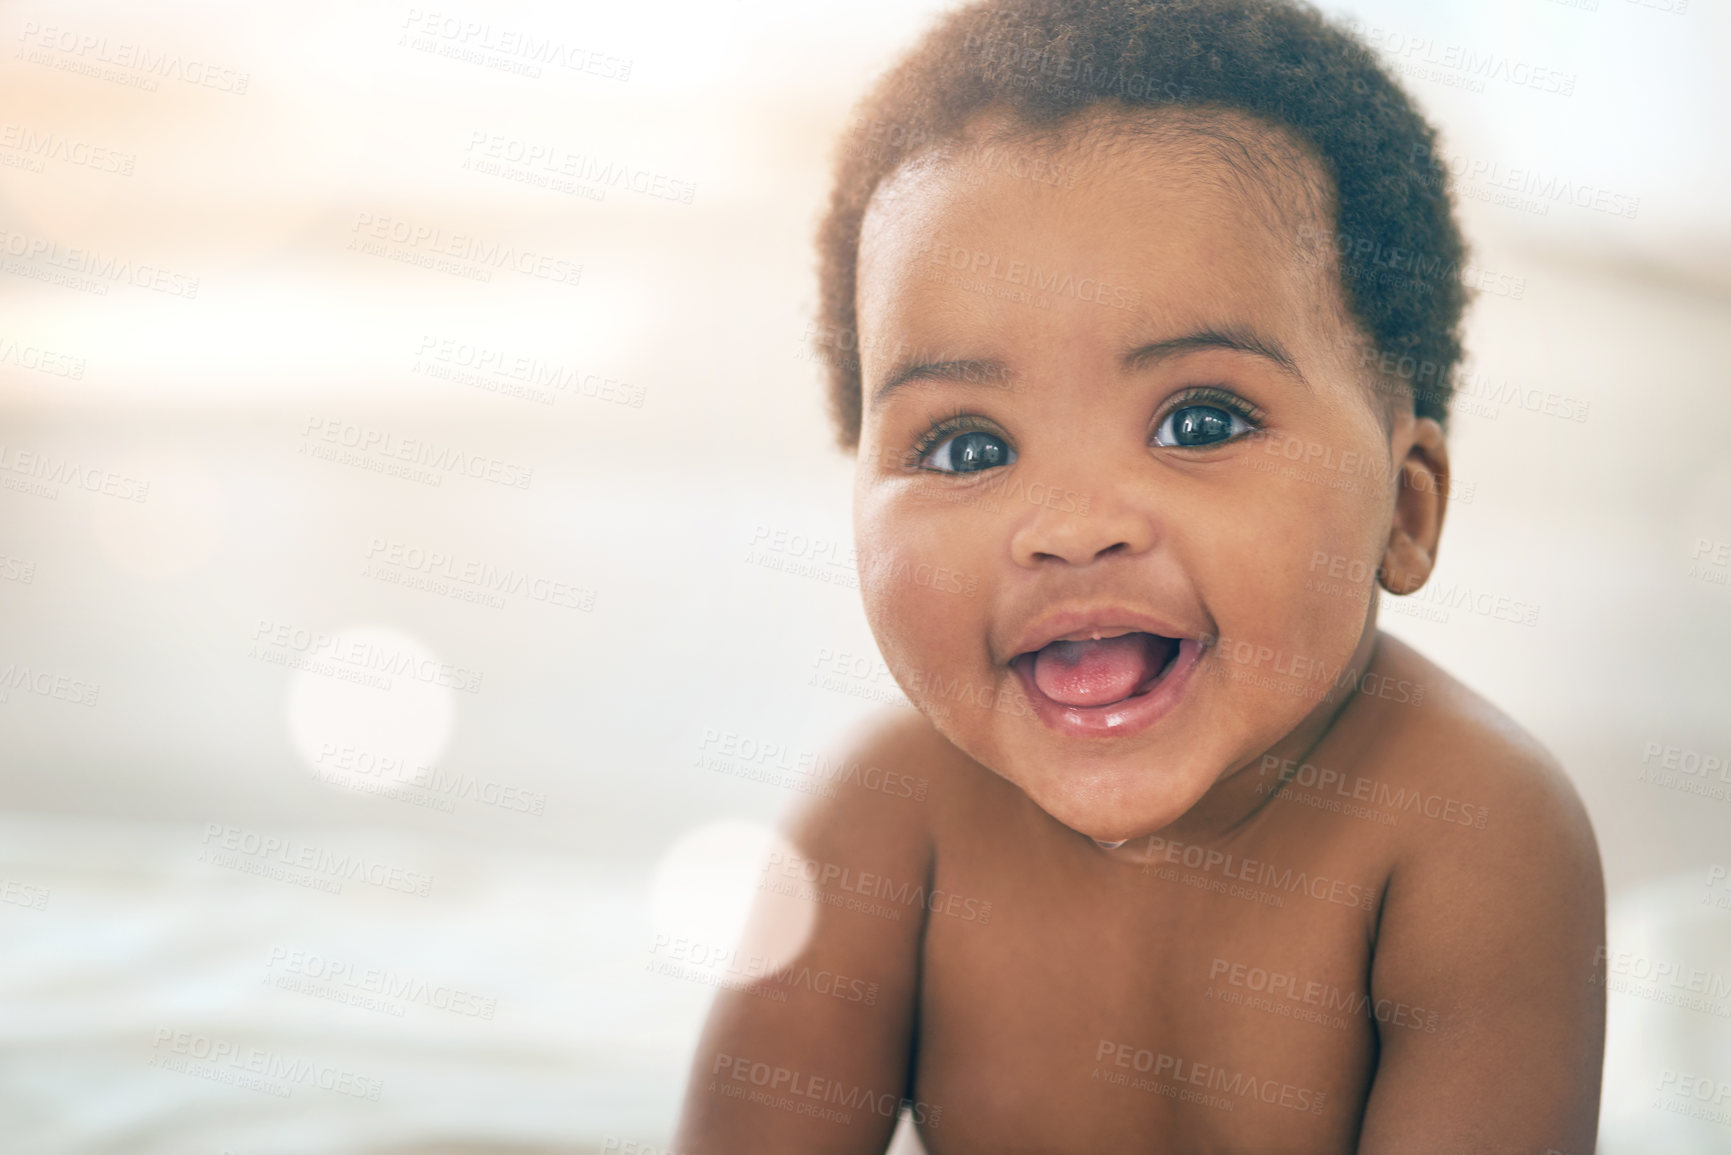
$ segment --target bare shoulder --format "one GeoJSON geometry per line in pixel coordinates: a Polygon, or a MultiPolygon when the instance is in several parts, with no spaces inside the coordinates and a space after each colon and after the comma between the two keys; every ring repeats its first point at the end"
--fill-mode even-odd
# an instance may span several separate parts
{"type": "Polygon", "coordinates": [[[819,870],[850,868],[900,887],[925,885],[932,868],[941,831],[979,810],[977,794],[993,776],[949,742],[923,714],[904,708],[876,711],[833,737],[815,770],[824,787],[793,809],[785,825],[793,847],[819,870]]]}
{"type": "Polygon", "coordinates": [[[1507,715],[1407,644],[1384,634],[1376,663],[1382,675],[1413,687],[1407,701],[1383,704],[1371,738],[1379,771],[1425,801],[1412,801],[1415,812],[1436,821],[1412,824],[1413,836],[1402,848],[1402,858],[1442,852],[1452,844],[1479,856],[1497,843],[1528,858],[1542,855],[1561,856],[1559,865],[1596,874],[1599,868],[1596,844],[1584,805],[1571,779],[1549,751],[1507,715]],[[1478,836],[1465,845],[1450,837],[1462,826],[1478,836]]]}
{"type": "Polygon", "coordinates": [[[904,707],[875,711],[836,737],[830,746],[829,764],[821,769],[836,789],[811,799],[799,812],[796,826],[845,815],[849,824],[887,827],[929,842],[947,815],[972,809],[972,796],[996,778],[951,743],[924,714],[904,707]]]}
{"type": "Polygon", "coordinates": [[[1425,690],[1417,701],[1380,703],[1367,729],[1366,754],[1427,819],[1400,823],[1375,934],[1370,982],[1377,1005],[1423,1007],[1426,1014],[1379,1024],[1380,1059],[1358,1149],[1368,1155],[1491,1150],[1591,1151],[1596,1123],[1604,1031],[1604,990],[1592,982],[1592,960],[1605,941],[1603,874],[1592,828],[1575,788],[1553,757],[1510,719],[1406,645],[1385,636],[1373,668],[1425,690]]]}
{"type": "Polygon", "coordinates": [[[923,713],[904,707],[892,707],[877,711],[867,716],[841,737],[841,745],[861,757],[874,757],[885,763],[893,763],[907,772],[918,771],[947,780],[977,769],[977,764],[950,742],[923,713]]]}

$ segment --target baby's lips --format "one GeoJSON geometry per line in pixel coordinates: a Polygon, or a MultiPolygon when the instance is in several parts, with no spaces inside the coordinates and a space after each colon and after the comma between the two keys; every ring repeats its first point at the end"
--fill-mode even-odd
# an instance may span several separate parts
{"type": "Polygon", "coordinates": [[[1103,638],[1137,632],[1178,640],[1197,636],[1194,632],[1157,615],[1121,605],[1104,603],[1095,605],[1075,605],[1057,608],[1039,616],[1020,632],[1008,652],[1007,662],[1039,651],[1055,641],[1092,639],[1096,632],[1103,638]]]}

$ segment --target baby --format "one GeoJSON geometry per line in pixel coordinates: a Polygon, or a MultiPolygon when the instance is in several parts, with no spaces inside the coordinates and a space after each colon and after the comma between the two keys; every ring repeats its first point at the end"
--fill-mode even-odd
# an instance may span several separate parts
{"type": "Polygon", "coordinates": [[[1432,573],[1450,488],[1444,427],[1463,304],[1463,249],[1431,130],[1366,49],[1308,8],[1273,0],[988,0],[947,17],[864,103],[821,234],[824,334],[840,440],[857,451],[854,519],[865,611],[886,663],[914,706],[864,728],[846,754],[872,770],[795,814],[774,890],[797,889],[812,925],[778,973],[834,978],[720,991],[698,1050],[675,1148],[683,1155],[881,1153],[904,1111],[933,1155],[1075,1152],[1592,1155],[1602,1059],[1605,993],[1591,971],[1605,931],[1602,875],[1593,833],[1570,782],[1532,738],[1413,649],[1377,631],[1377,589],[1410,594],[1432,573]]]}

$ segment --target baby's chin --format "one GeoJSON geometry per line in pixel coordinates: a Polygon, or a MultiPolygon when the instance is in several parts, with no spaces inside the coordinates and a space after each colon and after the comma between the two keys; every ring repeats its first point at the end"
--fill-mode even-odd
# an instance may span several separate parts
{"type": "Polygon", "coordinates": [[[1213,784],[1213,776],[1195,774],[1194,770],[1162,779],[1153,777],[1161,772],[1144,769],[1134,782],[1126,783],[1111,775],[1046,771],[1020,780],[1015,774],[1005,775],[1045,813],[1071,830],[1102,843],[1119,843],[1153,834],[1164,829],[1194,807],[1213,784]]]}

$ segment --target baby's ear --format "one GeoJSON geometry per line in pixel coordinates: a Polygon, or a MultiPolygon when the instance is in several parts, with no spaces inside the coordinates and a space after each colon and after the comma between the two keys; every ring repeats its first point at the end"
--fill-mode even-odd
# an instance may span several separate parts
{"type": "Polygon", "coordinates": [[[1449,466],[1445,435],[1438,421],[1423,416],[1414,421],[1410,431],[1400,438],[1411,442],[1405,456],[1398,464],[1397,488],[1389,539],[1379,571],[1379,582],[1388,592],[1403,596],[1420,588],[1428,579],[1434,567],[1449,491],[1449,466]]]}

